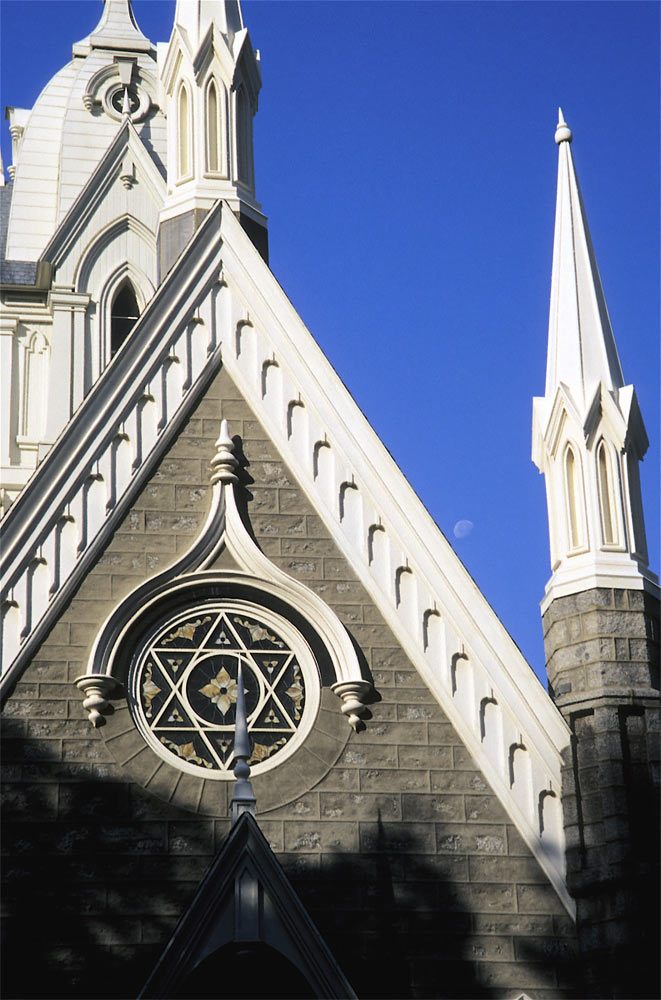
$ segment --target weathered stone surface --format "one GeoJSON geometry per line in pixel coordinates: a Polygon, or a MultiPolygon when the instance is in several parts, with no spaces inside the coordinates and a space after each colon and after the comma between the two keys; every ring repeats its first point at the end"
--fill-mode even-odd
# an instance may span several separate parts
{"type": "Polygon", "coordinates": [[[339,701],[326,689],[314,734],[290,760],[254,780],[259,823],[329,946],[360,996],[374,995],[373,969],[380,969],[394,996],[414,982],[416,996],[439,997],[439,982],[464,982],[464,995],[485,995],[492,967],[508,970],[506,980],[520,990],[534,965],[539,984],[534,996],[562,996],[555,969],[565,959],[552,942],[572,938],[559,901],[461,741],[335,546],[331,536],[226,375],[221,373],[39,652],[8,705],[3,770],[9,782],[6,811],[13,832],[5,839],[7,879],[31,889],[9,897],[10,934],[39,914],[36,936],[39,963],[63,978],[67,997],[97,995],[89,968],[118,968],[136,996],[228,831],[228,783],[183,775],[145,747],[122,700],[100,730],[90,728],[74,680],[83,673],[99,626],[125,592],[161,570],[188,547],[209,503],[208,468],[222,415],[232,420],[231,433],[241,438],[250,476],[248,512],[258,543],[286,571],[305,581],[330,604],[360,645],[381,697],[365,730],[354,734],[339,710],[339,701]],[[63,906],[80,918],[58,919],[63,906]],[[546,955],[537,955],[538,941],[549,942],[546,955]],[[518,943],[529,938],[537,942],[528,949],[518,943]]]}

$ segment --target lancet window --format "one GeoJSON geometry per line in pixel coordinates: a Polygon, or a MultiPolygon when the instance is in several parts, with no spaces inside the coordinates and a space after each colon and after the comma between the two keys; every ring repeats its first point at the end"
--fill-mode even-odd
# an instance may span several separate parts
{"type": "Polygon", "coordinates": [[[181,180],[191,174],[192,159],[191,148],[191,138],[192,134],[191,119],[190,98],[186,86],[182,83],[179,90],[177,105],[178,145],[178,175],[181,180]]]}
{"type": "Polygon", "coordinates": [[[569,549],[573,550],[581,547],[583,543],[582,520],[580,508],[582,493],[580,468],[572,447],[568,446],[565,453],[565,483],[568,525],[569,549]]]}
{"type": "Polygon", "coordinates": [[[616,527],[613,480],[610,457],[605,443],[602,439],[597,450],[597,468],[602,537],[604,545],[612,545],[617,543],[617,531],[616,527]]]}
{"type": "Polygon", "coordinates": [[[206,93],[206,142],[207,170],[212,173],[220,173],[222,168],[222,154],[221,145],[222,123],[221,97],[216,82],[212,77],[208,85],[206,93]]]}
{"type": "Polygon", "coordinates": [[[236,127],[237,149],[237,171],[239,180],[250,185],[252,180],[252,119],[248,97],[242,85],[238,90],[236,98],[236,127]]]}

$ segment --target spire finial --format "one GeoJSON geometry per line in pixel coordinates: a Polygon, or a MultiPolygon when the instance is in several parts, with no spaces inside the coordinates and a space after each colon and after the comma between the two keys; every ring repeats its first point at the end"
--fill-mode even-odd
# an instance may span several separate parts
{"type": "Polygon", "coordinates": [[[211,484],[222,483],[234,483],[238,481],[235,471],[239,464],[234,452],[234,444],[229,432],[228,420],[222,419],[220,434],[216,444],[216,453],[210,464],[212,469],[211,484]]]}
{"type": "Polygon", "coordinates": [[[555,133],[555,141],[558,145],[564,141],[571,143],[573,136],[571,131],[567,125],[564,118],[561,107],[558,110],[558,122],[555,133]]]}
{"type": "Polygon", "coordinates": [[[130,118],[131,110],[129,96],[128,86],[124,86],[124,91],[122,109],[122,116],[130,118]]]}
{"type": "Polygon", "coordinates": [[[235,780],[231,802],[231,820],[233,826],[243,812],[249,812],[254,815],[256,802],[252,785],[249,779],[250,771],[248,760],[251,754],[246,712],[242,665],[239,659],[237,671],[237,689],[234,742],[234,760],[233,769],[235,780]]]}

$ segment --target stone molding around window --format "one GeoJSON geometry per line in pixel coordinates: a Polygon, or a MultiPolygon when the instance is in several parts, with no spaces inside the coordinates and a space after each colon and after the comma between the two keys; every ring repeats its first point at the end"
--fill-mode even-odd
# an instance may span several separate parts
{"type": "Polygon", "coordinates": [[[138,756],[149,771],[149,784],[160,770],[218,784],[218,779],[231,779],[233,717],[238,660],[243,663],[249,726],[253,740],[252,770],[256,776],[304,752],[306,777],[318,781],[334,763],[350,735],[342,714],[354,729],[363,728],[373,687],[363,676],[351,638],[335,614],[318,595],[271,563],[258,547],[243,522],[235,494],[237,461],[227,425],[223,420],[212,469],[212,503],[205,525],[187,552],[169,569],[140,585],[118,604],[102,627],[90,655],[87,673],[77,680],[91,724],[101,729],[113,752],[121,748],[120,763],[127,764],[138,756]],[[339,699],[330,722],[328,701],[321,694],[329,687],[339,699]],[[326,718],[320,728],[314,727],[322,710],[326,718]]]}

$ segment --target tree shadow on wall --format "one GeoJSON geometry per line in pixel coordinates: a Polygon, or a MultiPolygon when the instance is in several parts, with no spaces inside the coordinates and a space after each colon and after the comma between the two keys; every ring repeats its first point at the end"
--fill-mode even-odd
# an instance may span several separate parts
{"type": "MultiPolygon", "coordinates": [[[[97,777],[103,766],[44,759],[44,741],[13,739],[4,756],[8,774],[5,814],[4,902],[6,909],[2,995],[4,1000],[96,998],[118,1000],[138,995],[216,853],[208,833],[214,822],[168,805],[133,785],[97,777]]],[[[475,955],[467,883],[450,880],[448,858],[423,855],[411,834],[376,817],[366,830],[362,853],[321,855],[288,854],[281,856],[287,875],[359,998],[485,998],[510,996],[518,986],[489,985],[489,973],[479,974],[492,964],[500,973],[506,965],[475,955]]],[[[541,952],[537,938],[527,938],[526,968],[533,964],[557,996],[570,995],[554,987],[558,958],[541,952]]],[[[219,982],[218,997],[229,996],[219,982]]]]}

